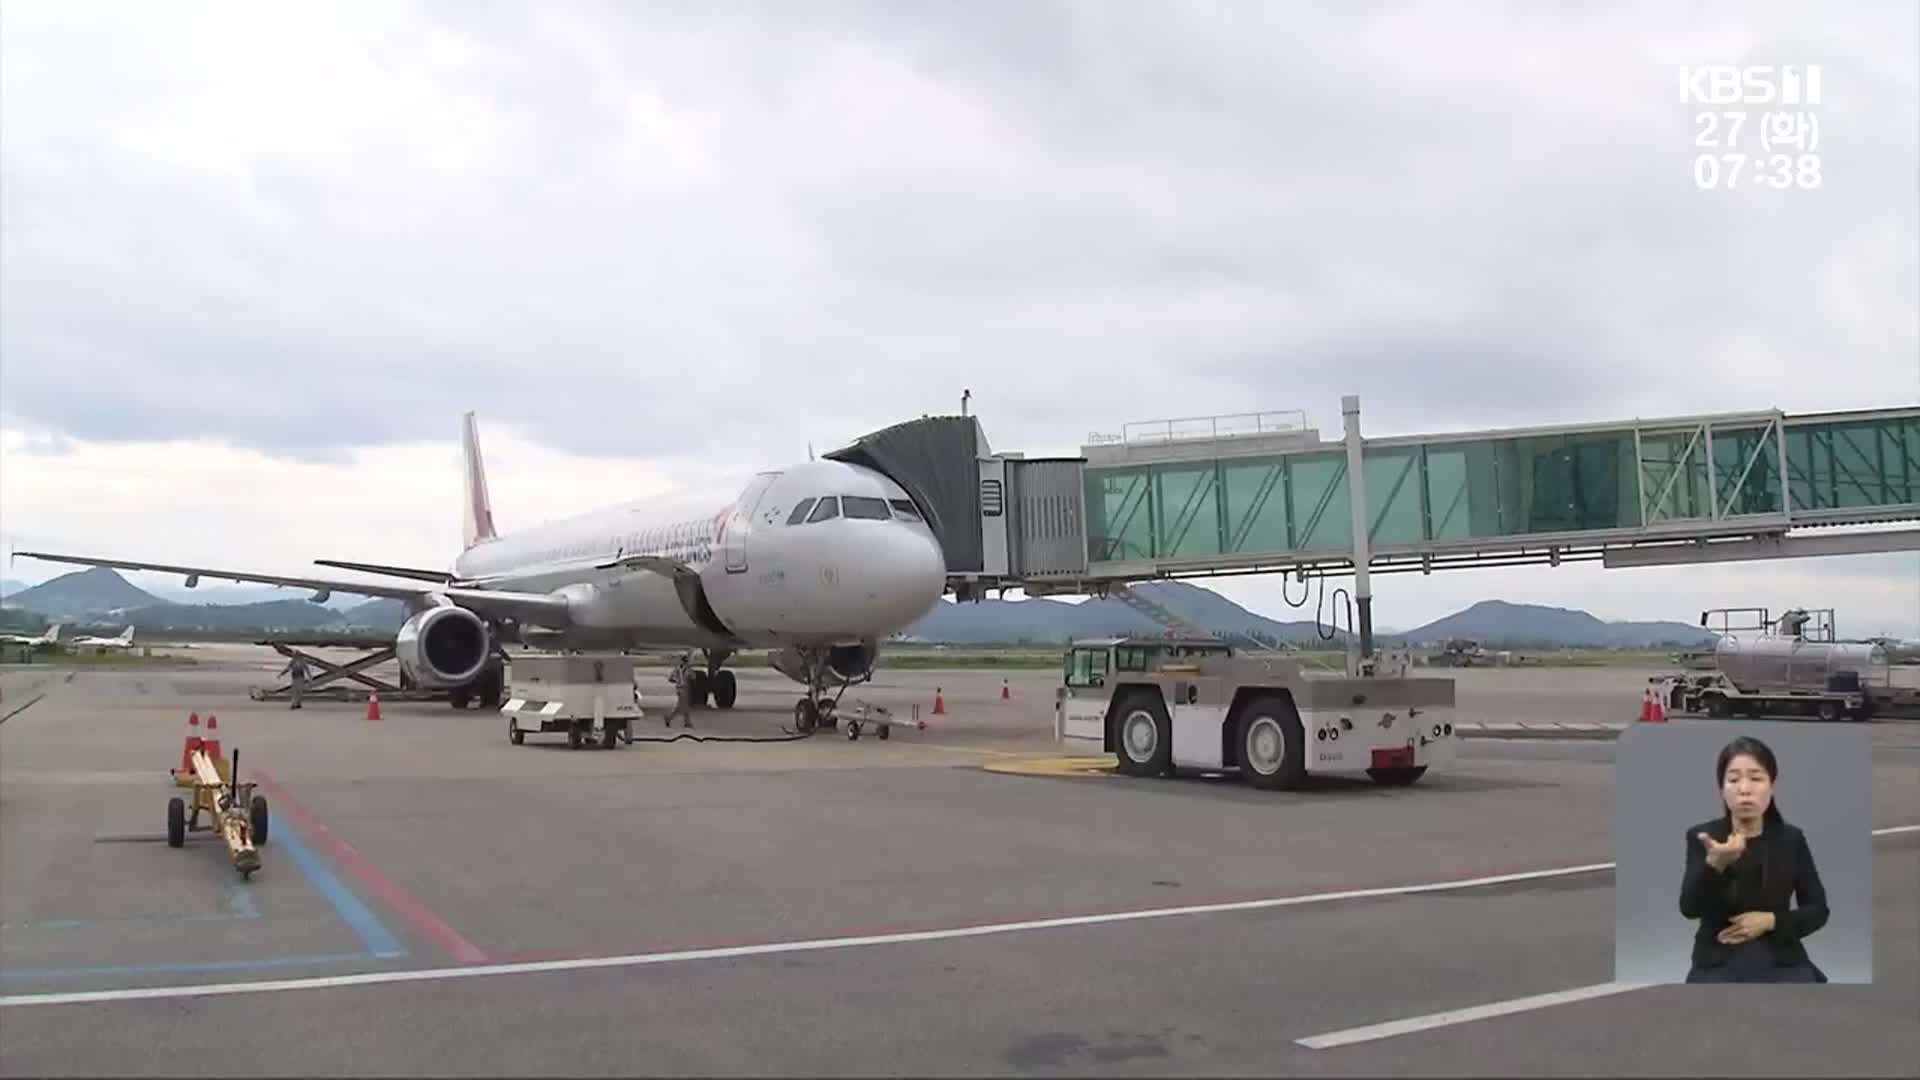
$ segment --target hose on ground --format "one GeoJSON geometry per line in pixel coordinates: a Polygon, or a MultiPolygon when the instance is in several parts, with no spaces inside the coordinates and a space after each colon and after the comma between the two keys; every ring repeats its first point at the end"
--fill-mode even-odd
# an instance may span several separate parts
{"type": "Polygon", "coordinates": [[[633,736],[630,742],[670,743],[683,740],[699,742],[762,743],[798,741],[814,737],[809,733],[793,733],[782,727],[782,731],[787,733],[781,736],[702,735],[689,732],[684,732],[669,736],[633,736]]]}

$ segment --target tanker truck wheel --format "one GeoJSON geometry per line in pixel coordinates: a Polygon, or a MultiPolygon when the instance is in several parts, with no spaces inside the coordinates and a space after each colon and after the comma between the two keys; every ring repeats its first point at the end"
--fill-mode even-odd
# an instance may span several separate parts
{"type": "Polygon", "coordinates": [[[1817,711],[1818,718],[1824,722],[1834,722],[1840,718],[1841,710],[1837,702],[1823,701],[1818,704],[1817,711]]]}

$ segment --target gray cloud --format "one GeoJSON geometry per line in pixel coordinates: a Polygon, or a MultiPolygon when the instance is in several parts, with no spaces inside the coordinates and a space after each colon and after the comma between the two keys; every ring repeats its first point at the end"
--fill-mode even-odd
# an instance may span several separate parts
{"type": "Polygon", "coordinates": [[[90,439],[216,436],[285,456],[332,459],[352,447],[451,435],[467,407],[577,452],[760,463],[956,403],[968,386],[998,448],[1070,452],[1088,431],[1148,417],[1298,407],[1337,431],[1339,395],[1361,393],[1370,431],[1399,433],[1765,407],[1816,409],[1910,402],[1920,381],[1920,222],[1915,213],[1915,14],[1910,5],[1692,12],[1650,3],[1590,17],[1531,5],[695,5],[459,3],[306,14],[298,26],[251,15],[220,35],[176,5],[137,24],[61,7],[9,8],[0,76],[0,407],[9,421],[90,439]],[[1823,190],[1703,192],[1693,187],[1693,109],[1677,102],[1674,64],[1754,61],[1827,65],[1823,190]]]}

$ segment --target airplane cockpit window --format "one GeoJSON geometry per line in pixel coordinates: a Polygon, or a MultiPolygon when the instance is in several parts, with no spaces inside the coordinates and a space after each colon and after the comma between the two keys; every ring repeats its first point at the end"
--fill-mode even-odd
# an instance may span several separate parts
{"type": "Polygon", "coordinates": [[[835,497],[830,496],[821,498],[815,509],[807,519],[809,523],[816,523],[832,519],[838,516],[840,511],[839,500],[835,497]]]}
{"type": "Polygon", "coordinates": [[[841,501],[846,517],[852,519],[887,520],[891,517],[886,499],[871,497],[842,496],[841,501]]]}
{"type": "Polygon", "coordinates": [[[809,497],[800,501],[794,508],[787,521],[787,525],[796,525],[806,520],[808,514],[813,507],[815,502],[814,498],[809,497]]]}
{"type": "Polygon", "coordinates": [[[920,515],[911,499],[889,499],[888,501],[896,515],[902,519],[916,521],[922,520],[922,515],[920,515]]]}

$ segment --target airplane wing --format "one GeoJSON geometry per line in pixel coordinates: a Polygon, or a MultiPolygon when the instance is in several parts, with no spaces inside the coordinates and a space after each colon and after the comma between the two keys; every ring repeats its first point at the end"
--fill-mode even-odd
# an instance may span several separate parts
{"type": "Polygon", "coordinates": [[[506,618],[542,626],[565,627],[572,621],[565,600],[551,595],[456,587],[434,588],[384,585],[110,559],[39,552],[22,551],[14,554],[49,561],[127,570],[182,574],[190,585],[202,577],[239,582],[314,589],[316,600],[325,600],[332,592],[408,601],[422,600],[438,595],[483,616],[506,618]]]}
{"type": "Polygon", "coordinates": [[[318,559],[316,565],[345,569],[387,576],[444,584],[450,584],[453,579],[451,575],[444,571],[340,560],[318,559]]]}

